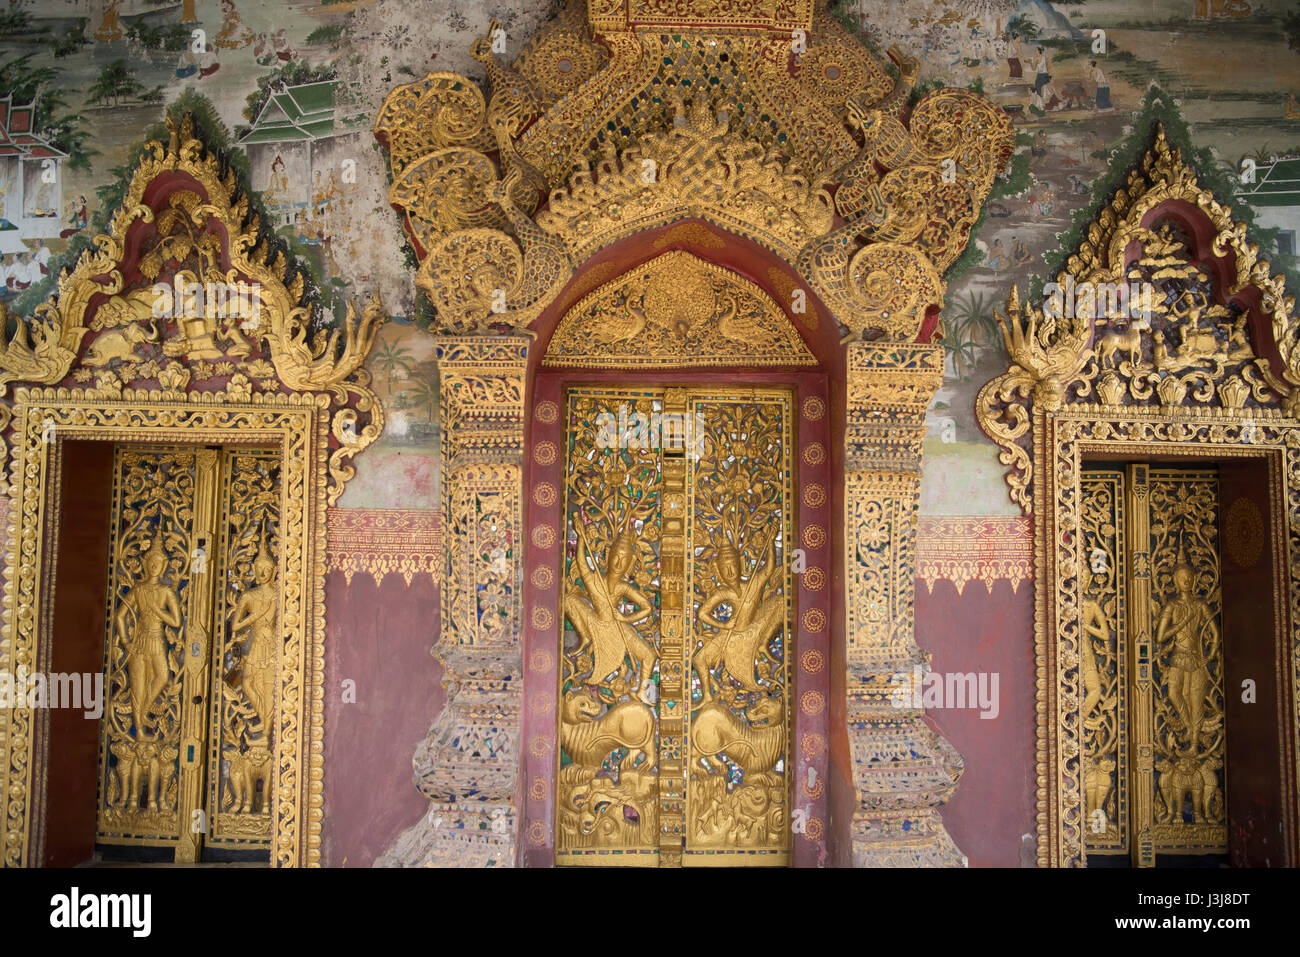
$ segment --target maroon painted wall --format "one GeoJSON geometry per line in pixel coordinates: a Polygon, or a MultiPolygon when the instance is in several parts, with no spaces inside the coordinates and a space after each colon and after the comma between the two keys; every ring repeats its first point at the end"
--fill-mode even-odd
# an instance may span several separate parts
{"type": "Polygon", "coordinates": [[[432,716],[439,714],[445,702],[441,668],[430,652],[438,636],[439,609],[438,590],[428,575],[415,575],[409,587],[401,575],[389,574],[378,587],[368,574],[356,574],[348,586],[342,572],[332,572],[326,578],[325,781],[322,862],[323,866],[368,866],[404,829],[417,822],[429,805],[413,784],[412,758],[417,744],[427,735],[432,716]],[[355,680],[356,703],[342,702],[343,680],[355,680]]]}
{"type": "Polygon", "coordinates": [[[925,719],[962,754],[966,766],[953,798],[940,810],[947,830],[972,867],[1035,866],[1035,765],[1033,609],[1033,584],[1025,582],[1015,594],[1007,581],[996,581],[992,593],[978,580],[968,583],[960,597],[951,581],[936,581],[932,594],[917,580],[915,608],[917,645],[933,654],[932,667],[936,672],[998,672],[999,713],[995,719],[981,718],[979,708],[927,710],[925,719]]]}
{"type": "MultiPolygon", "coordinates": [[[[48,672],[80,674],[102,672],[108,584],[105,570],[109,565],[110,507],[114,446],[108,442],[64,442],[62,474],[63,479],[53,617],[53,645],[48,672]]],[[[44,866],[71,867],[90,859],[94,853],[98,792],[99,719],[87,718],[81,709],[54,708],[44,713],[49,723],[49,767],[46,791],[44,866]]]]}

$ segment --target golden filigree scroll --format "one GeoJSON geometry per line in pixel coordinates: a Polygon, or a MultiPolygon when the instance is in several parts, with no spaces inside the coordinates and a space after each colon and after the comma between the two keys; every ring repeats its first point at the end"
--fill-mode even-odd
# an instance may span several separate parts
{"type": "Polygon", "coordinates": [[[98,843],[175,847],[177,860],[196,861],[204,846],[268,850],[272,837],[272,736],[279,656],[277,530],[281,491],[279,452],[121,448],[116,453],[112,517],[114,565],[110,571],[109,640],[106,648],[107,720],[102,727],[98,843]],[[196,837],[187,825],[200,812],[207,824],[196,837]]]}
{"type": "Polygon", "coordinates": [[[592,292],[568,311],[553,334],[542,363],[546,365],[586,367],[640,368],[648,366],[814,365],[817,361],[781,308],[759,287],[724,268],[711,264],[683,251],[670,251],[592,292]]]}
{"type": "Polygon", "coordinates": [[[710,858],[693,852],[744,848],[778,861],[787,854],[790,715],[791,582],[787,557],[792,482],[788,466],[791,435],[788,404],[759,396],[752,399],[713,397],[691,400],[688,407],[703,424],[700,459],[688,465],[687,488],[691,489],[693,525],[688,529],[694,590],[687,617],[690,640],[691,711],[688,732],[692,756],[687,784],[687,832],[685,862],[710,858]]]}
{"type": "Polygon", "coordinates": [[[228,452],[222,491],[219,555],[223,564],[222,593],[218,595],[214,664],[220,677],[212,696],[209,739],[209,802],[211,826],[207,842],[215,846],[254,847],[264,845],[270,836],[272,734],[278,649],[280,587],[277,556],[280,552],[280,468],[277,455],[263,451],[228,452]]]}
{"type": "Polygon", "coordinates": [[[1214,470],[1161,468],[1136,465],[1125,470],[1086,468],[1081,476],[1083,544],[1080,567],[1080,668],[1087,853],[1091,855],[1123,854],[1139,866],[1152,866],[1160,854],[1224,854],[1227,850],[1225,715],[1218,530],[1218,481],[1214,470]]]}
{"type": "Polygon", "coordinates": [[[564,572],[563,618],[568,624],[562,646],[560,730],[561,753],[556,859],[609,861],[608,850],[619,848],[629,863],[654,861],[658,848],[658,717],[652,692],[658,672],[661,513],[663,476],[658,447],[608,440],[610,420],[648,418],[663,407],[654,392],[616,393],[587,390],[570,392],[567,409],[571,450],[566,461],[565,504],[575,548],[564,572]],[[591,855],[585,849],[600,849],[607,853],[591,855]]]}
{"type": "Polygon", "coordinates": [[[810,13],[806,54],[791,58],[790,36],[764,29],[737,31],[687,14],[671,35],[610,27],[593,49],[575,5],[552,22],[507,66],[493,52],[494,23],[473,49],[488,73],[491,95],[485,101],[467,78],[437,73],[392,91],[376,122],[375,133],[389,148],[394,181],[389,200],[403,212],[421,264],[418,282],[437,310],[440,329],[456,333],[523,330],[547,308],[576,267],[617,239],[682,220],[703,219],[762,245],[794,267],[854,337],[877,335],[910,341],[945,294],[942,273],[960,254],[1013,141],[1009,118],[989,101],[969,91],[946,89],[929,94],[903,119],[917,73],[916,62],[892,48],[898,79],[823,9],[810,13]],[[489,137],[496,144],[495,159],[482,143],[489,137]]]}
{"type": "Polygon", "coordinates": [[[1084,694],[1080,708],[1084,740],[1084,785],[1087,847],[1089,851],[1129,853],[1129,762],[1133,743],[1124,728],[1129,706],[1129,649],[1127,619],[1128,569],[1127,507],[1124,474],[1116,470],[1088,469],[1081,479],[1084,548],[1080,574],[1080,673],[1084,694]]]}
{"type": "Polygon", "coordinates": [[[1151,609],[1153,643],[1152,680],[1156,690],[1152,735],[1155,755],[1152,839],[1155,852],[1204,853],[1227,851],[1226,744],[1222,618],[1217,474],[1212,470],[1181,471],[1151,468],[1150,476],[1150,551],[1152,564],[1151,609]]]}
{"type": "Polygon", "coordinates": [[[105,646],[105,713],[101,728],[98,840],[103,842],[176,844],[180,836],[180,771],[178,761],[183,711],[181,693],[186,653],[185,620],[191,588],[189,545],[199,473],[194,452],[118,451],[113,484],[118,491],[110,548],[113,557],[109,575],[108,641],[105,646]]]}

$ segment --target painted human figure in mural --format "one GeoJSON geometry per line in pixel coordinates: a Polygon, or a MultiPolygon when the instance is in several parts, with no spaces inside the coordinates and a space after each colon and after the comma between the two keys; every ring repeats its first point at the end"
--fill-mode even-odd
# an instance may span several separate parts
{"type": "Polygon", "coordinates": [[[235,5],[234,0],[221,0],[223,19],[222,29],[214,41],[216,46],[226,48],[236,48],[248,45],[253,39],[253,32],[243,24],[235,5]]]}
{"type": "Polygon", "coordinates": [[[267,193],[282,193],[288,190],[288,179],[285,169],[285,163],[281,155],[277,154],[272,162],[268,184],[267,193]]]}
{"type": "Polygon", "coordinates": [[[749,580],[742,579],[744,558],[735,546],[725,541],[719,546],[715,564],[716,588],[699,609],[698,620],[717,629],[694,654],[692,663],[700,677],[704,703],[708,703],[713,697],[714,668],[719,665],[748,692],[762,691],[764,687],[755,680],[756,667],[762,672],[767,666],[759,662],[759,655],[783,620],[785,609],[784,597],[776,593],[763,600],[764,589],[775,570],[775,531],[768,538],[765,563],[754,569],[749,580]],[[719,607],[725,603],[731,611],[725,619],[717,618],[719,607]]]}
{"type": "Polygon", "coordinates": [[[154,538],[144,557],[144,578],[132,586],[121,599],[115,618],[117,637],[127,651],[126,663],[132,712],[137,738],[144,739],[149,737],[145,724],[145,715],[167,684],[170,675],[165,627],[180,628],[182,623],[180,604],[175,590],[160,581],[168,560],[160,536],[154,538]]]}
{"type": "Polygon", "coordinates": [[[1023,53],[1019,34],[1011,33],[1009,39],[1007,54],[1007,60],[1009,69],[1008,80],[1014,80],[1023,79],[1022,57],[1023,53]]]}
{"type": "Polygon", "coordinates": [[[276,578],[276,561],[267,553],[264,540],[252,567],[256,585],[240,597],[235,608],[231,628],[237,639],[246,629],[247,639],[242,664],[243,688],[266,733],[271,727],[270,709],[274,699],[277,645],[277,618],[279,593],[276,578]]]}
{"type": "Polygon", "coordinates": [[[105,9],[101,24],[94,34],[95,39],[100,42],[114,42],[121,39],[124,35],[119,23],[119,0],[110,0],[105,9]]]}
{"type": "Polygon", "coordinates": [[[584,528],[578,524],[577,566],[586,593],[574,586],[564,598],[564,612],[576,630],[581,642],[579,649],[591,645],[594,656],[594,664],[589,683],[602,683],[612,672],[622,672],[625,656],[630,658],[639,671],[638,696],[648,705],[656,654],[654,647],[632,626],[648,617],[652,608],[651,600],[635,585],[626,581],[636,562],[637,540],[633,532],[626,530],[619,534],[609,548],[606,573],[601,576],[598,566],[593,574],[588,567],[589,546],[584,528]],[[634,606],[632,611],[624,613],[619,608],[624,601],[634,606]]]}
{"type": "Polygon", "coordinates": [[[1088,62],[1090,67],[1089,77],[1096,85],[1096,93],[1095,98],[1097,111],[1108,111],[1113,108],[1110,96],[1110,90],[1109,81],[1095,59],[1088,62]]]}
{"type": "Polygon", "coordinates": [[[1219,638],[1213,612],[1207,603],[1193,592],[1196,575],[1181,546],[1172,578],[1176,595],[1160,610],[1155,645],[1160,649],[1169,638],[1173,644],[1167,671],[1170,702],[1188,735],[1189,747],[1193,756],[1198,747],[1207,689],[1209,682],[1207,638],[1211,654],[1219,638]]]}

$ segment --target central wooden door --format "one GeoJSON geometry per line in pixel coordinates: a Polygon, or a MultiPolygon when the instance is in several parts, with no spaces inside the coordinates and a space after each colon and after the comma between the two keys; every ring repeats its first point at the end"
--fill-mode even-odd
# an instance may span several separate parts
{"type": "Polygon", "coordinates": [[[792,590],[790,545],[793,502],[791,394],[777,389],[641,388],[573,388],[566,395],[565,549],[561,578],[557,863],[613,865],[784,865],[790,860],[789,779],[792,590]]]}

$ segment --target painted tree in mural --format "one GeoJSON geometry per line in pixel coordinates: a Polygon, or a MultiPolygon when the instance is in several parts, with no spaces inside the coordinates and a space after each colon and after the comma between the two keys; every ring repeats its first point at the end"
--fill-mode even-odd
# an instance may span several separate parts
{"type": "Polygon", "coordinates": [[[384,342],[373,352],[373,361],[377,370],[385,377],[388,394],[392,394],[394,374],[399,373],[406,377],[411,373],[413,357],[409,349],[390,342],[384,342]]]}
{"type": "Polygon", "coordinates": [[[123,100],[136,97],[145,92],[145,87],[135,78],[125,59],[118,59],[103,68],[98,77],[87,90],[87,101],[107,105],[111,99],[113,106],[120,105],[123,100]]]}

